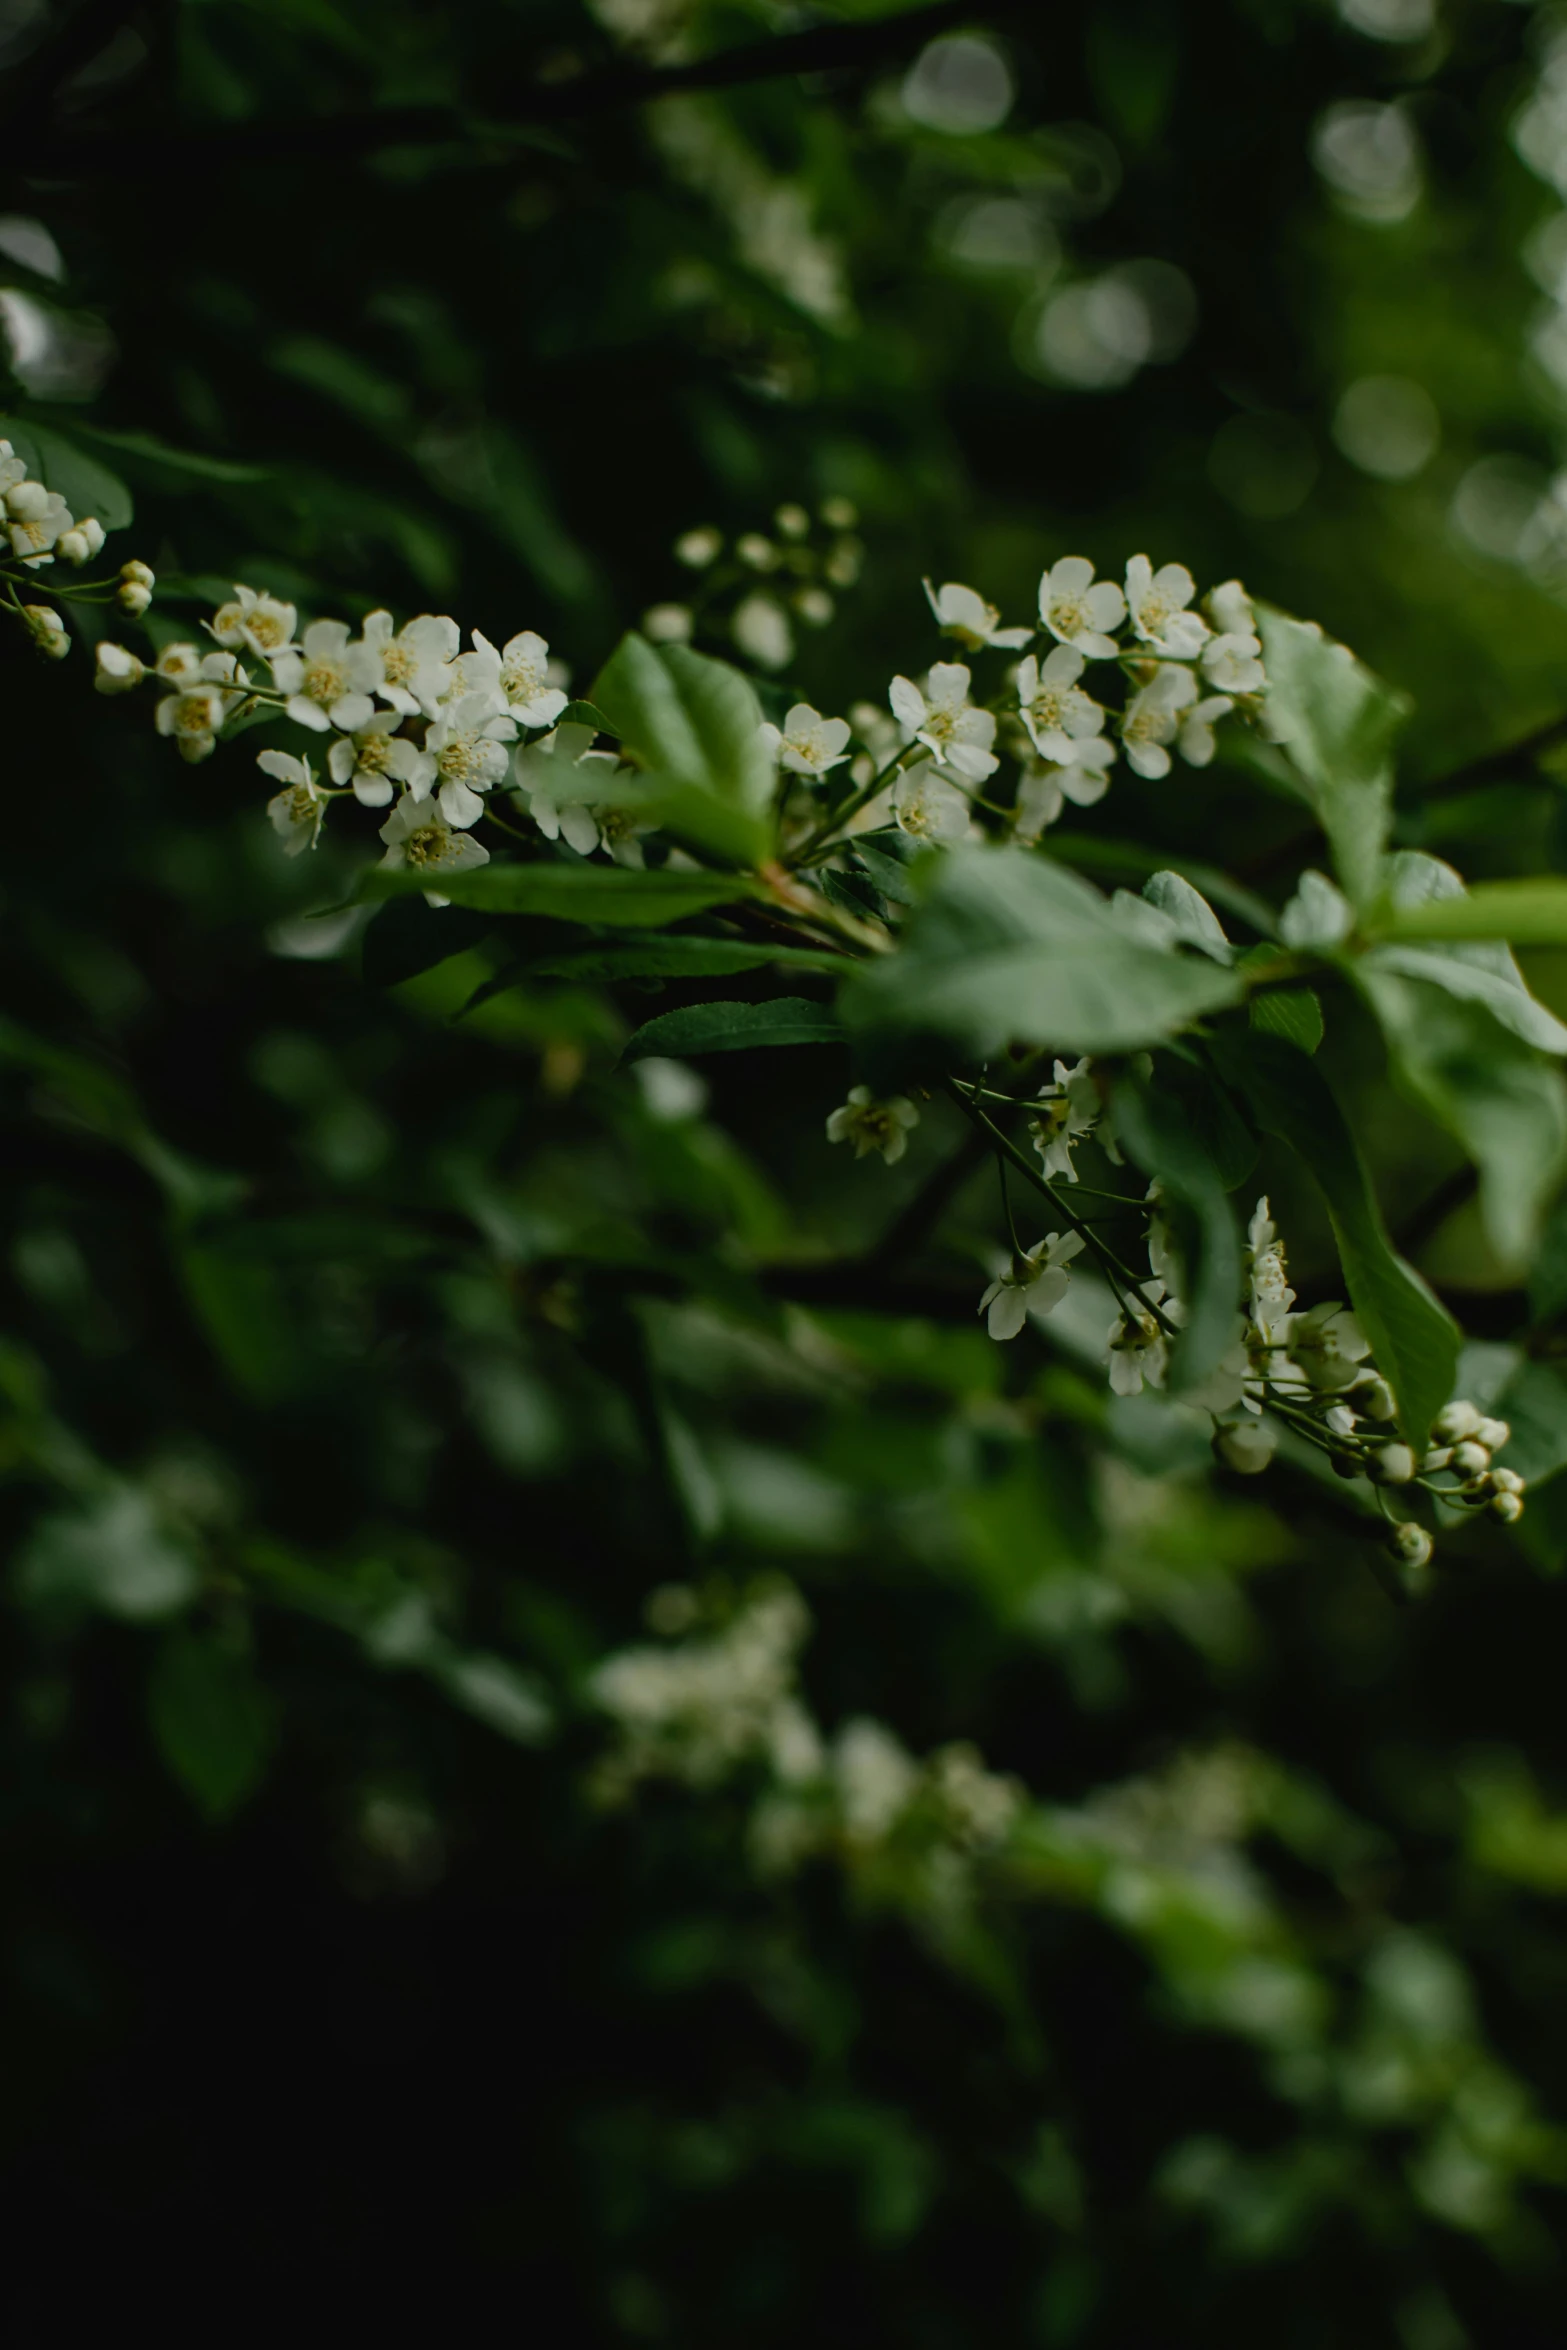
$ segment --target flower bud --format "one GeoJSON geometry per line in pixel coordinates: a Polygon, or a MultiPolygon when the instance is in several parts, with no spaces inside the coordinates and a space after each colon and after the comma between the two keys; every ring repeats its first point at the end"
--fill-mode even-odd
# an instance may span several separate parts
{"type": "Polygon", "coordinates": [[[1213,1440],[1213,1451],[1221,1464],[1242,1475],[1260,1474],[1267,1469],[1276,1451],[1277,1437],[1273,1428],[1260,1420],[1249,1417],[1243,1421],[1217,1426],[1213,1440]]]}
{"type": "Polygon", "coordinates": [[[1346,1405],[1340,1404],[1330,1408],[1324,1416],[1324,1425],[1333,1434],[1340,1437],[1352,1435],[1358,1424],[1357,1414],[1346,1405]]]}
{"type": "Polygon", "coordinates": [[[90,517],[75,524],[75,530],[87,543],[89,557],[95,557],[101,550],[105,542],[106,535],[103,525],[96,517],[90,517]]]}
{"type": "Polygon", "coordinates": [[[1371,1455],[1366,1465],[1367,1472],[1375,1482],[1383,1484],[1399,1484],[1410,1481],[1416,1474],[1416,1458],[1411,1448],[1403,1442],[1392,1442],[1381,1447],[1371,1455]]]}
{"type": "Polygon", "coordinates": [[[90,549],[87,540],[80,530],[74,529],[63,534],[56,543],[56,553],[64,560],[78,567],[89,559],[90,549]]]}
{"type": "Polygon", "coordinates": [[[691,638],[694,618],[689,607],[675,603],[664,603],[649,608],[642,616],[642,631],[649,640],[658,643],[685,643],[691,638]]]}
{"type": "Polygon", "coordinates": [[[8,512],[14,519],[24,522],[34,522],[42,520],[48,512],[50,494],[42,483],[31,480],[23,480],[6,492],[5,501],[8,512]]]}
{"type": "Polygon", "coordinates": [[[1433,1474],[1449,1467],[1452,1463],[1453,1455],[1451,1447],[1440,1447],[1427,1452],[1421,1460],[1420,1469],[1423,1475],[1433,1474]]]}
{"type": "Polygon", "coordinates": [[[849,531],[855,528],[859,519],[857,507],[847,497],[831,496],[823,501],[819,510],[823,523],[835,531],[849,531]]]}
{"type": "Polygon", "coordinates": [[[70,648],[70,638],[60,614],[51,607],[32,605],[23,607],[22,617],[40,651],[48,657],[58,659],[66,656],[70,648]]]}
{"type": "Polygon", "coordinates": [[[1433,1431],[1440,1440],[1447,1443],[1453,1443],[1472,1437],[1481,1426],[1482,1416],[1473,1404],[1465,1401],[1456,1401],[1446,1406],[1437,1416],[1433,1431]]]}
{"type": "Polygon", "coordinates": [[[1386,1380],[1377,1376],[1356,1389],[1356,1404],[1363,1416],[1372,1420],[1383,1421],[1392,1419],[1396,1412],[1396,1400],[1392,1389],[1386,1380]]]}
{"type": "Polygon", "coordinates": [[[1455,1446],[1452,1453],[1452,1468],[1465,1478],[1483,1475],[1490,1468],[1490,1453],[1483,1445],[1475,1441],[1465,1441],[1455,1446]]]}
{"type": "Polygon", "coordinates": [[[1502,1491],[1495,1494],[1489,1505],[1492,1514],[1506,1524],[1516,1523],[1523,1513],[1524,1505],[1522,1498],[1514,1492],[1502,1491]]]}
{"type": "Polygon", "coordinates": [[[833,599],[824,588],[808,585],[799,590],[794,599],[795,610],[808,626],[825,627],[832,619],[836,608],[833,599]]]}
{"type": "Polygon", "coordinates": [[[802,506],[788,502],[777,509],[774,516],[774,524],[780,535],[788,539],[797,540],[807,537],[811,527],[809,514],[802,506]]]}
{"type": "Polygon", "coordinates": [[[139,617],[146,611],[152,600],[151,590],[146,586],[132,582],[125,582],[116,590],[116,602],[128,616],[139,617]]]}
{"type": "Polygon", "coordinates": [[[1392,1555],[1406,1565],[1416,1568],[1426,1567],[1432,1556],[1433,1546],[1430,1534],[1416,1522],[1408,1521],[1390,1528],[1387,1540],[1387,1546],[1392,1555]]]}
{"type": "Polygon", "coordinates": [[[760,571],[772,570],[777,560],[777,550],[765,536],[755,532],[745,534],[736,542],[736,554],[747,567],[760,571]]]}
{"type": "Polygon", "coordinates": [[[146,673],[144,663],[126,648],[111,641],[104,641],[97,646],[94,685],[99,693],[110,695],[131,691],[141,682],[146,673]]]}
{"type": "Polygon", "coordinates": [[[1492,1468],[1491,1475],[1491,1483],[1496,1492],[1522,1495],[1526,1489],[1526,1480],[1518,1473],[1508,1468],[1492,1468]]]}
{"type": "Polygon", "coordinates": [[[675,542],[674,551],[677,560],[693,569],[703,569],[710,565],[722,551],[724,542],[722,533],[710,526],[702,526],[687,531],[675,542]]]}
{"type": "Polygon", "coordinates": [[[155,575],[149,566],[138,559],[131,559],[122,566],[119,576],[121,580],[129,584],[141,586],[151,590],[155,585],[155,575]]]}
{"type": "Polygon", "coordinates": [[[1475,1432],[1475,1439],[1493,1453],[1501,1449],[1510,1441],[1511,1431],[1509,1423],[1499,1419],[1483,1418],[1475,1432]]]}

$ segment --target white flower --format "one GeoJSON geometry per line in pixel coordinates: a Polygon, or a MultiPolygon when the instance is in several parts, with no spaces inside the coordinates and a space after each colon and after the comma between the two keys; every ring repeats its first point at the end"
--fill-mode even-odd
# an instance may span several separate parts
{"type": "Polygon", "coordinates": [[[969,832],[971,813],[965,794],[941,775],[931,760],[925,758],[899,776],[892,794],[893,812],[899,829],[912,837],[936,843],[961,839],[969,832]]]}
{"type": "Polygon", "coordinates": [[[1189,572],[1179,564],[1167,564],[1155,575],[1146,555],[1135,555],[1127,565],[1126,595],[1136,636],[1157,652],[1175,660],[1196,657],[1210,633],[1206,621],[1188,609],[1196,588],[1189,572]]]}
{"type": "Polygon", "coordinates": [[[1020,664],[1017,679],[1019,703],[1024,723],[1039,755],[1063,765],[1073,762],[1075,742],[1101,734],[1105,711],[1076,685],[1085,665],[1082,653],[1070,645],[1056,645],[1042,665],[1031,654],[1020,664]]]}
{"type": "Polygon", "coordinates": [[[56,551],[63,559],[79,567],[101,551],[106,535],[102,524],[93,516],[76,523],[59,538],[56,551]]]}
{"type": "Polygon", "coordinates": [[[463,692],[489,691],[495,695],[498,708],[509,713],[519,724],[531,728],[549,727],[567,707],[568,695],[549,683],[549,651],[547,643],[533,631],[514,634],[500,652],[476,629],[472,636],[474,652],[461,658],[463,692]]]}
{"type": "Polygon", "coordinates": [[[600,823],[588,798],[583,795],[591,774],[608,775],[619,765],[614,754],[593,751],[594,728],[572,722],[559,726],[543,737],[518,747],[513,764],[514,779],[526,798],[526,810],[548,841],[563,837],[577,854],[587,857],[600,845],[600,823]]]}
{"type": "Polygon", "coordinates": [[[984,782],[1000,765],[991,750],[996,724],[993,714],[968,706],[971,672],[962,664],[935,664],[929,673],[924,694],[911,680],[900,675],[893,679],[888,698],[895,715],[913,739],[921,741],[938,761],[969,782],[984,782]]]}
{"type": "Polygon", "coordinates": [[[1233,709],[1234,703],[1229,694],[1218,694],[1199,701],[1188,709],[1181,723],[1177,744],[1181,756],[1189,764],[1203,768],[1210,763],[1215,753],[1214,724],[1233,709]]]}
{"type": "Polygon", "coordinates": [[[36,481],[22,479],[3,494],[12,554],[32,567],[51,559],[57,541],[73,528],[73,519],[63,498],[36,481]]]}
{"type": "Polygon", "coordinates": [[[1167,1369],[1167,1338],[1154,1309],[1158,1309],[1166,1322],[1176,1323],[1183,1317],[1161,1281],[1149,1279],[1128,1293],[1127,1306],[1109,1339],[1109,1382],[1113,1391],[1121,1396],[1139,1393],[1145,1383],[1157,1388],[1163,1387],[1167,1369]]]}
{"type": "Polygon", "coordinates": [[[602,846],[608,850],[613,861],[619,865],[640,869],[646,864],[641,842],[645,835],[657,828],[654,821],[640,815],[634,807],[627,805],[596,806],[592,812],[597,822],[602,846]]]}
{"type": "Polygon", "coordinates": [[[936,591],[927,578],[922,585],[939,628],[972,651],[990,646],[1016,650],[1026,645],[1035,632],[1030,628],[1001,628],[999,611],[971,588],[951,581],[936,591]]]}
{"type": "Polygon", "coordinates": [[[367,722],[351,734],[335,737],[328,752],[328,767],[333,783],[339,787],[351,784],[356,797],[365,806],[385,806],[393,798],[393,778],[411,786],[416,775],[422,774],[421,753],[412,742],[395,735],[403,719],[397,711],[374,712],[367,722]]]}
{"type": "Polygon", "coordinates": [[[1249,1301],[1251,1322],[1265,1347],[1279,1348],[1288,1344],[1290,1333],[1290,1310],[1297,1294],[1287,1285],[1285,1252],[1269,1213],[1269,1202],[1265,1196],[1259,1200],[1248,1226],[1249,1301]]]}
{"type": "Polygon", "coordinates": [[[825,719],[812,706],[800,702],[789,708],[782,730],[768,722],[759,732],[782,766],[796,774],[821,777],[845,759],[851,732],[848,722],[840,718],[825,719]]]}
{"type": "Polygon", "coordinates": [[[386,867],[405,867],[434,874],[478,867],[489,862],[489,852],[467,832],[453,829],[438,808],[420,805],[411,795],[401,798],[379,833],[388,850],[381,862],[386,867]]]}
{"type": "Polygon", "coordinates": [[[105,639],[96,648],[95,690],[108,696],[134,690],[146,674],[145,664],[125,647],[105,639]]]}
{"type": "Polygon", "coordinates": [[[219,645],[237,652],[245,649],[269,659],[295,649],[292,642],[297,619],[296,607],[242,585],[236,583],[234,600],[220,607],[206,627],[219,645]]]}
{"type": "Polygon", "coordinates": [[[407,780],[414,800],[421,801],[436,789],[446,821],[459,828],[473,825],[482,813],[482,794],[506,778],[511,756],[504,746],[515,738],[516,726],[509,714],[498,712],[490,692],[465,693],[443,707],[427,733],[425,746],[407,780]]]}
{"type": "Polygon", "coordinates": [[[1121,737],[1129,763],[1140,776],[1156,780],[1169,774],[1171,763],[1166,746],[1174,739],[1181,714],[1198,697],[1196,681],[1187,669],[1165,664],[1158,667],[1152,680],[1133,697],[1121,719],[1121,737]]]}
{"type": "MultiPolygon", "coordinates": [[[[207,758],[214,748],[216,735],[230,709],[244,697],[232,687],[236,677],[247,683],[231,652],[215,652],[200,660],[193,669],[182,663],[175,690],[163,697],[154,716],[157,732],[173,738],[182,757],[192,764],[207,758]]],[[[195,648],[181,647],[167,649],[190,654],[195,648]]]]}
{"type": "Polygon", "coordinates": [[[1232,579],[1214,588],[1205,601],[1215,630],[1221,635],[1256,635],[1254,605],[1239,579],[1232,579]]]}
{"type": "Polygon", "coordinates": [[[395,634],[390,612],[381,609],[368,615],[362,629],[362,647],[376,667],[376,683],[371,690],[404,716],[433,715],[453,682],[451,666],[461,641],[457,623],[448,616],[420,615],[395,634]]]}
{"type": "Polygon", "coordinates": [[[37,647],[45,656],[56,659],[63,658],[68,654],[71,640],[60,613],[51,606],[30,605],[22,608],[22,617],[37,647]]]}
{"type": "Polygon", "coordinates": [[[1077,1181],[1072,1159],[1072,1148],[1092,1131],[1101,1114],[1101,1098],[1090,1072],[1091,1064],[1086,1056],[1069,1069],[1060,1059],[1054,1062],[1052,1083],[1042,1089],[1028,1122],[1047,1177],[1077,1181]]]}
{"type": "Polygon", "coordinates": [[[906,1152],[908,1131],[919,1122],[919,1112],[905,1096],[879,1101],[864,1084],[850,1090],[847,1102],[828,1116],[826,1127],[828,1142],[851,1141],[857,1160],[872,1151],[878,1151],[889,1165],[898,1161],[906,1152]]]}
{"type": "Polygon", "coordinates": [[[1063,558],[1042,576],[1039,592],[1040,615],[1044,627],[1061,642],[1072,646],[1087,659],[1112,658],[1118,649],[1110,632],[1122,625],[1127,608],[1121,587],[1110,581],[1095,583],[1093,563],[1079,555],[1063,558]]]}
{"type": "Polygon", "coordinates": [[[1225,633],[1210,638],[1202,650],[1201,667],[1209,683],[1221,691],[1232,694],[1260,693],[1266,687],[1266,673],[1260,657],[1260,639],[1249,633],[1225,633]]]}
{"type": "Polygon", "coordinates": [[[1109,787],[1109,769],[1117,756],[1115,744],[1101,735],[1071,742],[1071,759],[1066,763],[1032,757],[1021,771],[1014,813],[1014,836],[1021,845],[1032,846],[1060,815],[1067,800],[1084,807],[1097,804],[1109,787]]]}
{"type": "Polygon", "coordinates": [[[1085,1245],[1081,1235],[1070,1233],[1065,1235],[1049,1234],[1024,1256],[1015,1258],[1009,1271],[991,1283],[980,1301],[979,1311],[986,1314],[989,1336],[1000,1341],[1013,1339],[1022,1329],[1029,1311],[1047,1315],[1064,1298],[1070,1282],[1066,1267],[1085,1245]]]}
{"type": "Polygon", "coordinates": [[[181,641],[165,645],[158,653],[153,664],[153,671],[159,680],[171,686],[182,687],[195,684],[202,676],[203,655],[196,645],[181,641]]]}
{"type": "Polygon", "coordinates": [[[282,842],[284,853],[292,857],[316,846],[327,806],[307,761],[272,749],[258,754],[257,766],[286,787],[268,802],[267,813],[282,842]]]}
{"type": "Polygon", "coordinates": [[[374,653],[364,644],[351,644],[347,623],[322,619],[305,629],[299,649],[291,648],[272,658],[271,666],[277,687],[287,696],[286,715],[309,729],[323,732],[334,726],[349,734],[365,726],[374,712],[370,695],[380,683],[380,665],[374,653]]]}

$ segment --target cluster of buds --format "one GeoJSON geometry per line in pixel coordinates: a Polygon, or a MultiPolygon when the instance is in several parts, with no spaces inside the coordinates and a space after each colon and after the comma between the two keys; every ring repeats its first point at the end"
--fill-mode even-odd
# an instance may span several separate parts
{"type": "MultiPolygon", "coordinates": [[[[105,543],[105,528],[95,516],[76,520],[63,496],[28,474],[27,465],[9,440],[0,439],[0,584],[0,596],[39,652],[49,659],[61,659],[70,651],[71,637],[61,613],[52,605],[20,601],[14,587],[59,560],[78,569],[98,556],[105,543]]],[[[123,567],[117,583],[97,581],[70,588],[51,580],[48,592],[60,599],[114,604],[133,616],[140,616],[150,604],[155,575],[145,564],[133,561],[123,567]]],[[[104,682],[100,674],[101,690],[121,690],[104,682]]]]}
{"type": "Polygon", "coordinates": [[[837,595],[857,583],[865,551],[855,534],[858,513],[848,498],[828,496],[813,514],[798,502],[778,507],[771,532],[749,531],[730,541],[717,528],[705,525],[686,531],[675,543],[674,556],[699,579],[689,596],[653,606],[643,617],[644,632],[655,641],[688,642],[696,635],[727,637],[743,657],[766,670],[783,670],[794,656],[794,624],[825,628],[835,616],[837,595]]]}
{"type": "Polygon", "coordinates": [[[1448,1472],[1457,1480],[1455,1497],[1472,1507],[1484,1506],[1504,1523],[1515,1523],[1522,1514],[1526,1481],[1512,1469],[1495,1467],[1493,1456],[1509,1442],[1511,1431],[1507,1422],[1484,1415],[1468,1401],[1457,1401],[1446,1406],[1432,1427],[1436,1443],[1419,1464],[1423,1476],[1448,1472]]]}

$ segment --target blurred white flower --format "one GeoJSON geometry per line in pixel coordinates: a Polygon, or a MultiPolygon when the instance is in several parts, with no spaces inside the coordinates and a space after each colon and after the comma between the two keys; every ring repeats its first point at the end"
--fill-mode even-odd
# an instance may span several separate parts
{"type": "Polygon", "coordinates": [[[845,1104],[831,1113],[826,1122],[827,1137],[830,1143],[851,1142],[857,1159],[874,1150],[889,1164],[896,1163],[907,1150],[908,1131],[920,1122],[918,1110],[905,1096],[878,1100],[864,1084],[853,1087],[845,1104]]]}
{"type": "Polygon", "coordinates": [[[1154,780],[1169,775],[1171,763],[1167,747],[1175,738],[1182,713],[1197,699],[1198,686],[1189,669],[1166,664],[1159,667],[1152,680],[1131,699],[1121,721],[1122,742],[1129,763],[1140,776],[1154,780]]]}
{"type": "Polygon", "coordinates": [[[962,839],[969,830],[971,815],[968,801],[960,789],[941,775],[932,762],[925,758],[899,776],[892,794],[893,815],[900,829],[912,837],[938,843],[962,839]]]}
{"type": "Polygon", "coordinates": [[[205,626],[219,645],[236,652],[246,650],[268,659],[292,649],[297,616],[296,607],[237,583],[233,601],[220,607],[205,626]]]}
{"type": "Polygon", "coordinates": [[[1218,694],[1197,702],[1185,713],[1176,743],[1181,756],[1189,764],[1203,768],[1211,762],[1215,749],[1214,725],[1234,708],[1234,702],[1228,694],[1218,694]]]}
{"type": "Polygon", "coordinates": [[[1102,1113],[1102,1102],[1086,1056],[1070,1068],[1060,1060],[1054,1062],[1052,1082],[1041,1089],[1028,1120],[1034,1146],[1041,1155],[1045,1176],[1073,1182],[1077,1179],[1072,1157],[1073,1147],[1093,1130],[1102,1113]]]}

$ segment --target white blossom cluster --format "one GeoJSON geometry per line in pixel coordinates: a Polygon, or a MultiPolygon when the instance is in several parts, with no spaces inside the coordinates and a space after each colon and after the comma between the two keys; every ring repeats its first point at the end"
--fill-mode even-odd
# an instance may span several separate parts
{"type": "Polygon", "coordinates": [[[1022,1812],[1024,1798],[1016,1782],[990,1771],[974,1748],[962,1743],[942,1747],[921,1762],[881,1722],[862,1716],[850,1718],[829,1738],[806,1709],[797,1688],[798,1656],[810,1622],[800,1595],[787,1585],[757,1592],[715,1630],[703,1629],[701,1598],[682,1585],[655,1594],[649,1615],[669,1639],[614,1652],[596,1668],[589,1686],[594,1702],[615,1723],[615,1742],[595,1775],[600,1800],[622,1802],[642,1783],[658,1777],[706,1789],[747,1771],[759,1774],[764,1789],[750,1823],[752,1857],[768,1873],[793,1868],[815,1853],[835,1853],[854,1867],[876,1866],[897,1846],[926,1871],[949,1872],[1003,1846],[1022,1812]]]}

